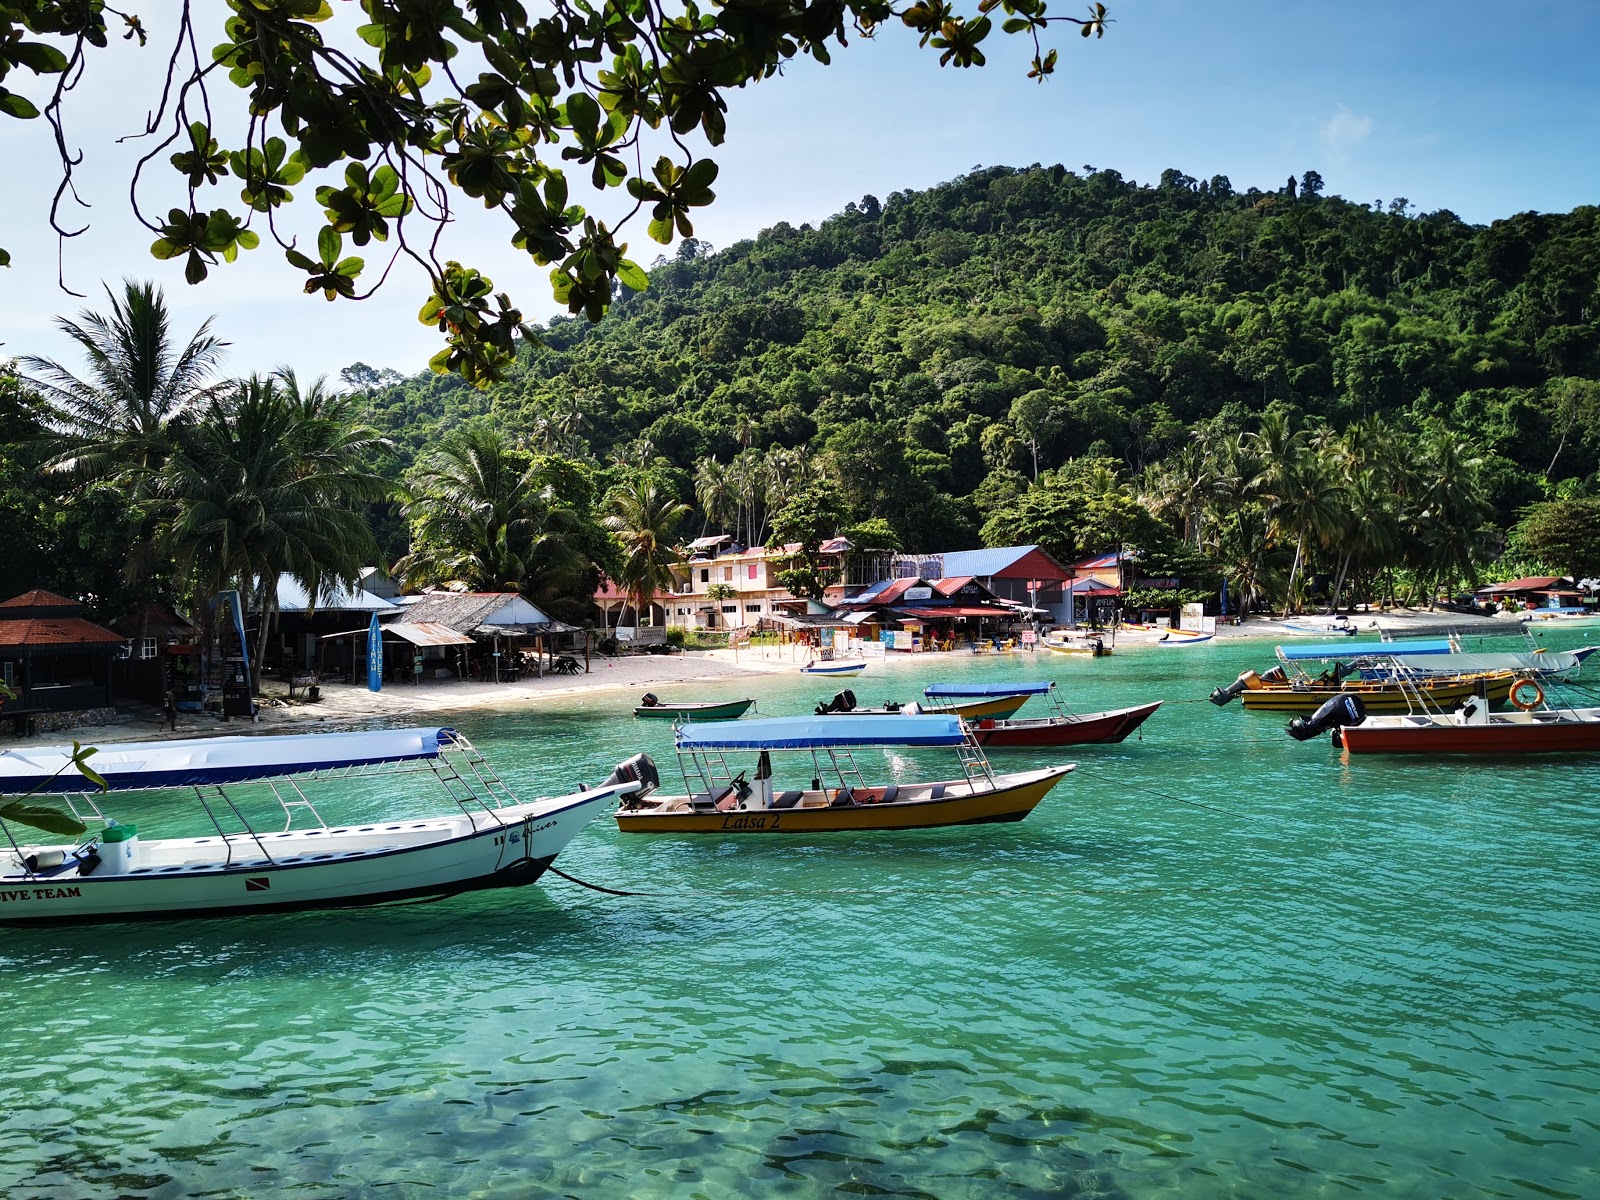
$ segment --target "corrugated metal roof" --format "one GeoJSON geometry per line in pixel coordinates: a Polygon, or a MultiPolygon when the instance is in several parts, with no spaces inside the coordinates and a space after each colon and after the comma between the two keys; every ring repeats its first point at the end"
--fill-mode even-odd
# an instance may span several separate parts
{"type": "Polygon", "coordinates": [[[383,626],[382,633],[395,635],[418,647],[432,647],[474,644],[473,639],[442,624],[427,622],[402,621],[383,626]]]}
{"type": "Polygon", "coordinates": [[[943,555],[945,575],[952,577],[961,575],[988,577],[995,575],[1040,547],[1036,545],[947,552],[943,555]]]}
{"type": "Polygon", "coordinates": [[[462,632],[493,624],[543,624],[549,621],[548,616],[515,592],[467,593],[436,592],[406,606],[407,620],[413,623],[438,623],[462,632]]]}
{"type": "MultiPolygon", "coordinates": [[[[314,608],[319,612],[390,612],[398,607],[389,601],[358,588],[350,590],[336,585],[324,590],[318,597],[314,608]]],[[[307,590],[295,580],[287,577],[280,577],[277,589],[278,611],[285,613],[302,613],[312,610],[311,597],[307,590]]]]}

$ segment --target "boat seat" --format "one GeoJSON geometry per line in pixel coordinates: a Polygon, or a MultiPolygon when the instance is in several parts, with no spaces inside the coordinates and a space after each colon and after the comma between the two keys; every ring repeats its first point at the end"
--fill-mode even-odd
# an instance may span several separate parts
{"type": "Polygon", "coordinates": [[[900,788],[898,784],[891,784],[884,788],[881,797],[877,798],[879,803],[890,803],[897,800],[900,788]]]}
{"type": "Polygon", "coordinates": [[[781,793],[774,797],[770,806],[773,809],[786,809],[794,807],[799,803],[804,794],[802,790],[789,790],[781,793]]]}
{"type": "Polygon", "coordinates": [[[849,807],[856,806],[856,801],[851,788],[841,788],[834,796],[830,802],[828,807],[849,807]]]}
{"type": "Polygon", "coordinates": [[[945,787],[943,783],[932,785],[929,792],[929,800],[937,800],[943,798],[945,794],[945,787]]]}
{"type": "Polygon", "coordinates": [[[689,806],[693,811],[702,812],[718,811],[723,802],[734,796],[735,788],[730,784],[712,793],[692,794],[689,799],[689,806]]]}

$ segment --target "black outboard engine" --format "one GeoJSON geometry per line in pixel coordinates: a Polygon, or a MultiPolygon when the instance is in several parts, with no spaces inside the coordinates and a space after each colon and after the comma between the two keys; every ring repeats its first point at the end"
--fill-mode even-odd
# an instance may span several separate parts
{"type": "Polygon", "coordinates": [[[1330,729],[1348,725],[1359,725],[1365,720],[1366,712],[1362,700],[1352,693],[1330,698],[1308,717],[1295,717],[1286,728],[1289,735],[1299,741],[1305,741],[1315,737],[1330,729]]]}
{"type": "Polygon", "coordinates": [[[655,707],[659,705],[659,699],[654,693],[646,692],[641,700],[641,707],[655,707]]]}
{"type": "Polygon", "coordinates": [[[856,703],[856,698],[853,691],[845,690],[835,695],[832,700],[818,705],[815,710],[817,715],[824,715],[832,713],[845,713],[854,710],[856,703]]]}
{"type": "Polygon", "coordinates": [[[622,806],[626,808],[637,807],[640,800],[658,788],[660,781],[658,768],[648,754],[638,753],[619,764],[601,786],[608,787],[637,781],[642,785],[637,792],[623,798],[622,806]]]}
{"type": "Polygon", "coordinates": [[[1239,675],[1237,679],[1232,684],[1216,688],[1210,695],[1211,702],[1219,706],[1225,706],[1245,690],[1250,682],[1257,674],[1253,671],[1247,670],[1239,675]]]}

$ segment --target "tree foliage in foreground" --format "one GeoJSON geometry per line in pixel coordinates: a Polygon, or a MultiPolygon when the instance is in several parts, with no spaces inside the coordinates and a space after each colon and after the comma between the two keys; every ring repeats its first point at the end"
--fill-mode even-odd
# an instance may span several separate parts
{"type": "Polygon", "coordinates": [[[943,2],[878,0],[658,6],[645,0],[555,1],[537,18],[518,0],[361,0],[362,24],[341,29],[327,0],[223,0],[167,7],[148,23],[94,0],[11,0],[0,6],[0,116],[47,119],[57,136],[64,182],[49,219],[60,235],[71,236],[60,209],[78,161],[62,134],[71,92],[120,22],[125,37],[171,49],[149,48],[154,104],[132,190],[137,216],[152,232],[155,257],[182,260],[191,284],[269,238],[303,277],[304,291],[334,300],[368,296],[402,252],[425,268],[434,290],[419,313],[448,343],[431,364],[477,383],[498,377],[525,331],[520,310],[475,268],[438,257],[437,242],[455,202],[481,204],[506,219],[513,247],[550,268],[553,293],[571,311],[599,320],[619,287],[642,292],[648,279],[617,234],[637,218],[660,245],[693,235],[692,212],[713,202],[717,163],[690,150],[691,134],[716,148],[726,137],[727,91],[770,78],[797,55],[826,64],[852,33],[867,38],[889,23],[901,24],[940,54],[940,65],[981,66],[998,7],[1003,31],[1032,41],[1031,77],[1051,75],[1058,57],[1040,41],[1054,22],[1103,36],[1107,14],[1097,3],[1083,19],[1049,14],[1044,0],[983,0],[972,17],[943,2]],[[286,229],[287,206],[312,188],[323,221],[303,244],[286,229]],[[583,189],[626,194],[622,216],[611,224],[574,200],[583,189]],[[223,78],[249,99],[244,119],[229,120],[234,105],[210,94],[223,78]],[[143,179],[148,167],[176,171],[164,188],[143,179]],[[144,208],[149,192],[167,197],[165,215],[144,208]]]}

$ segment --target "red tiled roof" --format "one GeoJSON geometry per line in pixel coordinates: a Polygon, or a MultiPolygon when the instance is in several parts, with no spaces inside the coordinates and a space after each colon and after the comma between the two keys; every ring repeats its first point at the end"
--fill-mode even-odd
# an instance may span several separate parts
{"type": "Polygon", "coordinates": [[[80,602],[42,589],[34,589],[0,603],[0,608],[25,607],[68,608],[81,608],[80,602]]]}
{"type": "Polygon", "coordinates": [[[939,579],[932,582],[933,588],[941,594],[947,596],[953,595],[966,585],[974,580],[974,576],[967,575],[939,579]]]}
{"type": "Polygon", "coordinates": [[[125,638],[79,617],[56,617],[0,620],[0,647],[12,647],[122,644],[125,638]]]}

